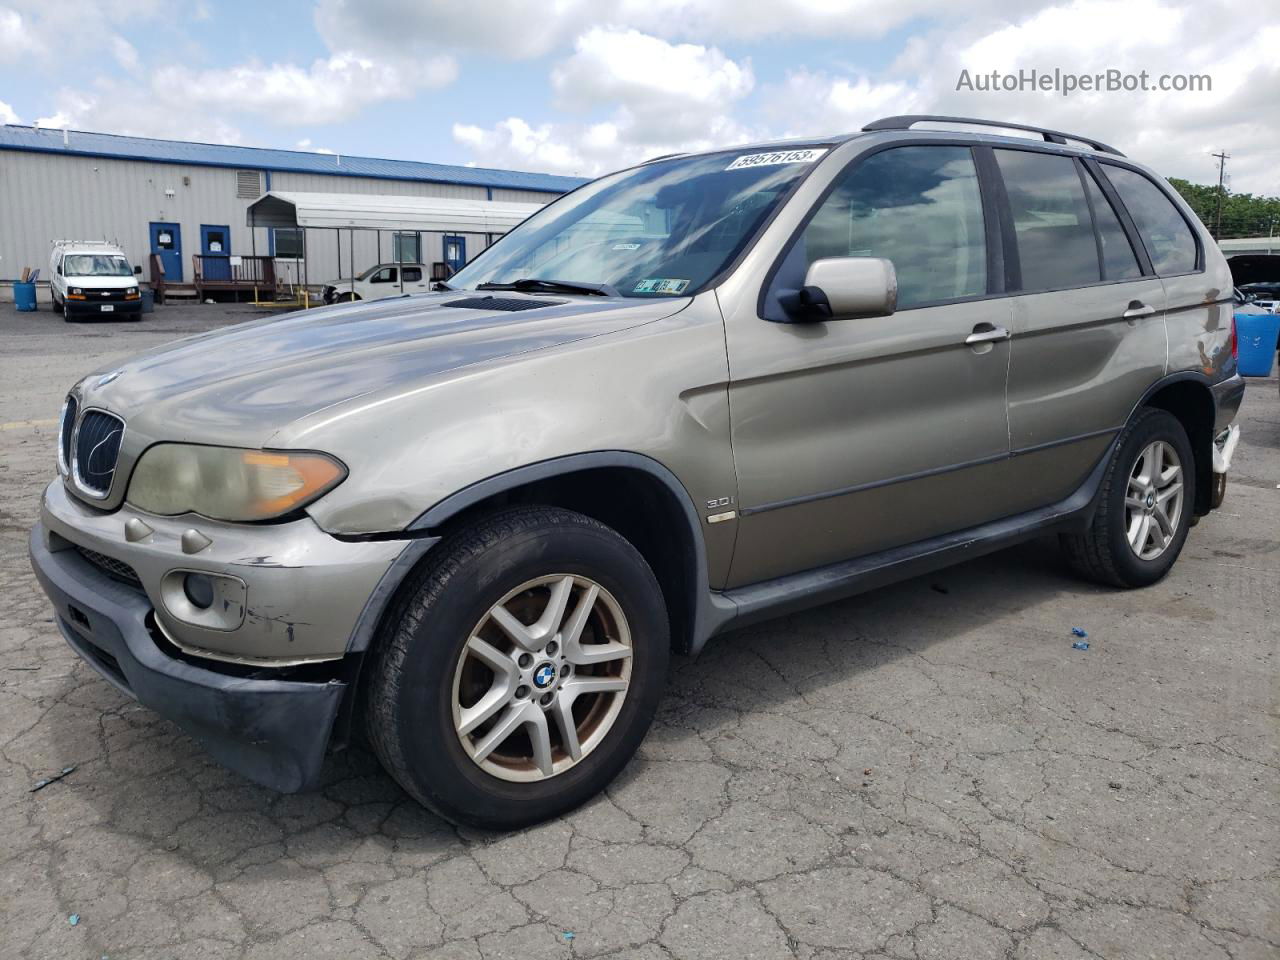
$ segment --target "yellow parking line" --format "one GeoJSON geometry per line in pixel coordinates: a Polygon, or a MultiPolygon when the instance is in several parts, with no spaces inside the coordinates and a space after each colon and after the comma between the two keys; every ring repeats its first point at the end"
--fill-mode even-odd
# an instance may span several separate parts
{"type": "Polygon", "coordinates": [[[39,419],[15,421],[0,423],[0,430],[8,430],[58,425],[58,420],[56,419],[39,419]]]}

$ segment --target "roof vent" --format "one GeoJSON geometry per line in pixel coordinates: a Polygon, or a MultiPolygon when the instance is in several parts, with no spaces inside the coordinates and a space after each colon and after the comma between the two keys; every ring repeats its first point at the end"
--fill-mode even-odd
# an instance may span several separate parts
{"type": "Polygon", "coordinates": [[[562,305],[568,301],[556,300],[536,300],[488,296],[486,297],[472,297],[451,301],[441,304],[441,306],[467,309],[514,312],[562,305]]]}
{"type": "Polygon", "coordinates": [[[247,170],[238,170],[236,176],[237,185],[236,190],[236,197],[242,199],[258,199],[261,195],[261,179],[259,171],[247,170]]]}

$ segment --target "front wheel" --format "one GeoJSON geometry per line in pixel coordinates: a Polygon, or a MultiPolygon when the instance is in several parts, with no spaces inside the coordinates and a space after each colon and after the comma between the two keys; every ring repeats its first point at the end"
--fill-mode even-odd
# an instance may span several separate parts
{"type": "Polygon", "coordinates": [[[1167,411],[1149,408],[1141,411],[1124,431],[1104,477],[1094,516],[1086,532],[1062,536],[1061,541],[1069,561],[1081,576],[1118,587],[1142,587],[1157,582],[1169,571],[1184,545],[1193,514],[1195,499],[1195,459],[1183,424],[1167,411]]]}
{"type": "Polygon", "coordinates": [[[565,813],[599,792],[617,775],[643,740],[660,699],[669,657],[669,629],[662,594],[651,569],[636,549],[616,532],[589,517],[556,508],[524,507],[504,511],[474,524],[439,545],[392,613],[373,654],[365,714],[374,748],[386,769],[416,799],[451,820],[491,829],[513,829],[565,813]]]}

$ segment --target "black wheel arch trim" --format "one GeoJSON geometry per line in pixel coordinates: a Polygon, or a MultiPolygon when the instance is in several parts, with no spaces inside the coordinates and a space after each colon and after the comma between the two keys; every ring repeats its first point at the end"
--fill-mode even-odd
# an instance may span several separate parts
{"type": "MultiPolygon", "coordinates": [[[[1192,383],[1202,387],[1211,410],[1209,440],[1227,424],[1220,423],[1222,411],[1233,404],[1238,409],[1239,399],[1243,394],[1243,380],[1237,372],[1215,380],[1201,372],[1192,370],[1182,370],[1167,375],[1152,383],[1142,395],[1132,409],[1126,423],[1131,422],[1141,408],[1151,405],[1150,401],[1163,389],[1181,383],[1192,383]]],[[[1212,464],[1211,451],[1196,451],[1194,437],[1189,437],[1196,457],[1196,494],[1193,508],[1196,516],[1203,516],[1211,512],[1212,464]]],[[[1235,409],[1231,409],[1227,423],[1234,419],[1235,409]]]]}
{"type": "Polygon", "coordinates": [[[566,455],[515,468],[476,482],[444,498],[415,519],[405,530],[410,535],[434,531],[465,510],[497,495],[518,489],[535,482],[601,468],[620,468],[640,471],[662,484],[680,507],[687,528],[688,540],[693,552],[693,582],[689,608],[689,622],[685,626],[688,652],[696,653],[718,626],[734,614],[735,605],[710,588],[706,546],[700,519],[691,496],[681,480],[666,466],[652,457],[625,450],[603,450],[566,455]]]}

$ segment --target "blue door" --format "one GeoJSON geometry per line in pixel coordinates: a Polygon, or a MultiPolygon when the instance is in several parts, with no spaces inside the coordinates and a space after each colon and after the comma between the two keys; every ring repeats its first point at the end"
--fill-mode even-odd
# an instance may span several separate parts
{"type": "Polygon", "coordinates": [[[450,276],[462,268],[466,262],[466,246],[465,237],[457,235],[444,235],[443,240],[443,258],[450,276]]]}
{"type": "Polygon", "coordinates": [[[225,225],[205,225],[201,224],[202,273],[204,280],[217,281],[228,281],[232,279],[230,264],[231,247],[229,226],[225,225]]]}
{"type": "Polygon", "coordinates": [[[159,255],[164,268],[166,282],[183,282],[182,251],[180,225],[175,223],[150,222],[151,253],[159,255]]]}

